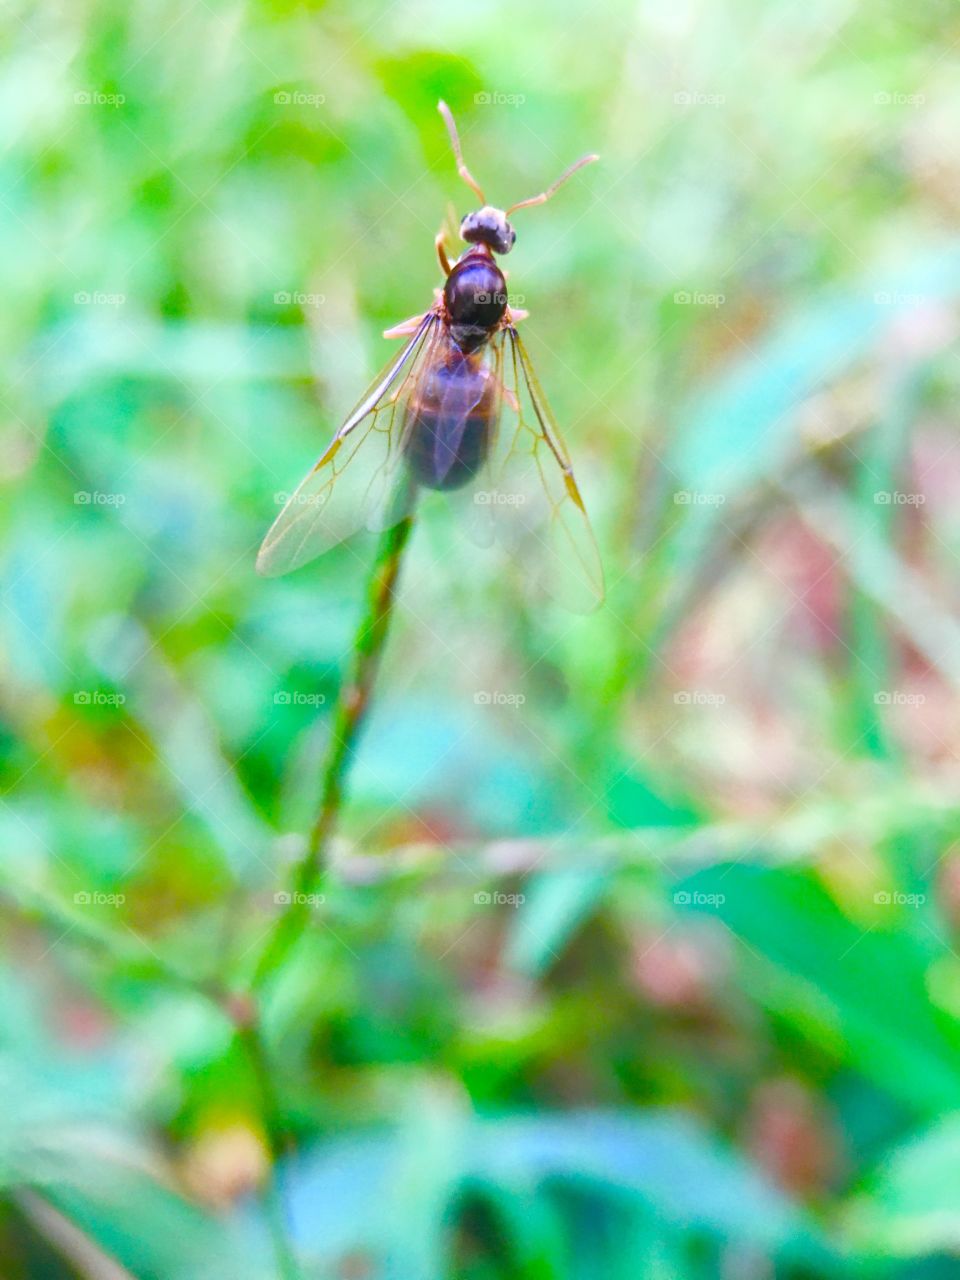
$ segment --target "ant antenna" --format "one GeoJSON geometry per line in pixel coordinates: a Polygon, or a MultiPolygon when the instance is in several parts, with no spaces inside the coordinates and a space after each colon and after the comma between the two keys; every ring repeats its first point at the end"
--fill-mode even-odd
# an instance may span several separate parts
{"type": "Polygon", "coordinates": [[[549,187],[541,193],[533,197],[525,199],[512,205],[506,212],[507,217],[517,210],[521,208],[545,203],[555,192],[563,184],[577,171],[588,164],[600,159],[596,153],[585,155],[574,163],[549,187]]]}
{"type": "Polygon", "coordinates": [[[444,101],[440,100],[438,104],[438,110],[444,119],[457,163],[458,174],[478,197],[482,205],[486,205],[486,199],[479,185],[470,172],[463,159],[458,133],[451,111],[444,101]]]}

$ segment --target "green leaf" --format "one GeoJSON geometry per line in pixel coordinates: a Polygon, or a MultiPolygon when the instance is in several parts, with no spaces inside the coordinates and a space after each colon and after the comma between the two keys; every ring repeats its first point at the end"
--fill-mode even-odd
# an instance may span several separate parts
{"type": "MultiPolygon", "coordinates": [[[[324,1147],[307,1163],[290,1169],[288,1177],[298,1240],[304,1252],[330,1262],[353,1248],[369,1248],[383,1263],[385,1276],[433,1275],[443,1240],[443,1227],[461,1194],[479,1191],[501,1210],[505,1197],[530,1212],[499,1213],[504,1242],[532,1273],[551,1275],[558,1264],[557,1214],[564,1223],[565,1239],[578,1238],[576,1205],[586,1196],[607,1214],[649,1214],[661,1232],[693,1241],[711,1239],[753,1246],[765,1254],[831,1266],[835,1258],[805,1215],[738,1156],[711,1139],[692,1118],[680,1112],[587,1112],[456,1119],[448,1105],[425,1099],[414,1121],[385,1132],[343,1138],[324,1147]],[[439,1104],[442,1115],[428,1119],[439,1104]],[[425,1123],[435,1138],[426,1139],[425,1123]]],[[[595,1267],[607,1260],[606,1244],[596,1239],[595,1267]]]]}
{"type": "Polygon", "coordinates": [[[895,1149],[867,1181],[866,1190],[853,1201],[847,1214],[847,1231],[852,1244],[863,1252],[905,1257],[941,1252],[956,1255],[960,1248],[960,1116],[953,1115],[895,1149]]]}
{"type": "Polygon", "coordinates": [[[523,887],[526,901],[519,905],[510,929],[505,950],[506,964],[515,971],[529,975],[539,974],[557,958],[575,931],[599,903],[610,881],[610,872],[562,869],[544,873],[528,880],[523,887]]]}
{"type": "Polygon", "coordinates": [[[929,950],[902,928],[880,927],[882,921],[860,923],[844,913],[810,872],[734,864],[704,870],[680,883],[673,899],[684,908],[721,919],[747,946],[743,963],[746,978],[764,1003],[790,1019],[804,1035],[814,1039],[921,1112],[960,1107],[960,1027],[931,1004],[927,983],[929,950]]]}
{"type": "Polygon", "coordinates": [[[84,1238],[139,1280],[257,1280],[271,1273],[265,1251],[241,1240],[236,1226],[212,1218],[169,1187],[160,1170],[146,1160],[142,1151],[105,1129],[60,1128],[53,1133],[34,1132],[20,1154],[17,1202],[38,1227],[50,1226],[53,1243],[64,1242],[43,1206],[49,1206],[74,1228],[73,1239],[84,1238]]]}
{"type": "Polygon", "coordinates": [[[597,1111],[478,1120],[471,1148],[471,1168],[503,1186],[514,1187],[560,1183],[630,1198],[655,1213],[658,1222],[686,1233],[704,1233],[752,1244],[770,1252],[821,1249],[802,1213],[739,1157],[710,1138],[690,1116],[674,1111],[630,1113],[597,1111]]]}

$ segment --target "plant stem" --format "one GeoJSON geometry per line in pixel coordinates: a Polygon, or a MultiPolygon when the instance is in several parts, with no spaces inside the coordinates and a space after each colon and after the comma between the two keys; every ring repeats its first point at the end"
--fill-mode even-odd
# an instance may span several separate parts
{"type": "MultiPolygon", "coordinates": [[[[382,534],[368,584],[367,607],[355,637],[351,677],[342,687],[334,715],[332,740],[323,769],[320,802],[303,857],[295,870],[290,904],[272,932],[256,968],[249,992],[228,994],[216,980],[196,978],[154,955],[158,977],[174,986],[187,985],[231,1017],[257,1087],[262,1122],[269,1145],[270,1163],[263,1186],[262,1202],[271,1237],[280,1280],[301,1280],[301,1273],[287,1223],[284,1200],[277,1174],[278,1161],[286,1154],[284,1127],[254,990],[277,965],[301,935],[310,917],[305,898],[317,879],[342,806],[347,774],[372,694],[389,627],[403,555],[415,521],[412,512],[382,534]]],[[[88,940],[115,945],[110,937],[92,933],[88,940]]]]}
{"type": "Polygon", "coordinates": [[[274,1088],[269,1061],[262,1037],[258,1020],[254,1017],[249,1023],[238,1027],[238,1037],[247,1057],[260,1097],[261,1115],[268,1141],[270,1161],[262,1191],[262,1201],[266,1220],[269,1228],[280,1280],[301,1280],[301,1273],[289,1232],[284,1203],[277,1172],[279,1160],[285,1153],[279,1102],[274,1088]]]}
{"type": "MultiPolygon", "coordinates": [[[[271,934],[256,966],[249,998],[256,1001],[254,991],[279,965],[306,928],[310,913],[307,897],[317,880],[343,802],[347,774],[371,696],[387,636],[403,555],[414,523],[412,513],[382,534],[372,569],[367,594],[367,606],[355,638],[351,676],[342,687],[334,714],[332,739],[323,770],[319,808],[303,856],[294,873],[290,903],[271,934]]],[[[300,1280],[300,1271],[288,1232],[282,1192],[275,1170],[284,1150],[282,1120],[256,1003],[251,1006],[249,1021],[239,1026],[239,1034],[260,1092],[264,1122],[271,1148],[271,1167],[264,1188],[263,1200],[281,1280],[300,1280]]]]}
{"type": "Polygon", "coordinates": [[[319,808],[308,839],[306,850],[294,873],[291,900],[279,924],[270,937],[258,963],[252,984],[256,987],[272,972],[303,932],[311,915],[307,900],[322,870],[324,859],[342,807],[347,776],[362,725],[370,703],[389,628],[401,564],[415,519],[411,513],[382,534],[369,582],[366,611],[355,635],[351,676],[342,687],[335,711],[331,742],[323,770],[319,808]]]}
{"type": "Polygon", "coordinates": [[[387,637],[402,559],[413,525],[413,516],[409,515],[383,534],[369,583],[367,612],[357,632],[354,647],[354,663],[350,681],[341,691],[337,708],[331,748],[324,770],[320,806],[297,878],[298,887],[306,892],[319,871],[327,844],[334,830],[343,798],[345,783],[355,745],[370,702],[377,672],[387,637]]]}

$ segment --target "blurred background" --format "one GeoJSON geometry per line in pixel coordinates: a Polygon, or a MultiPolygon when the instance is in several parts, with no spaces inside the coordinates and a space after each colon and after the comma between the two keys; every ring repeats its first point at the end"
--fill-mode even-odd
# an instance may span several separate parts
{"type": "Polygon", "coordinates": [[[0,803],[0,1249],[6,1278],[449,1280],[760,1280],[858,1275],[923,1280],[955,1277],[960,1240],[960,624],[956,337],[960,302],[960,15],[946,0],[715,0],[489,3],[260,0],[8,0],[2,11],[2,263],[0,803]],[[457,113],[468,161],[496,204],[532,195],[586,150],[602,154],[546,207],[520,212],[509,287],[530,311],[524,335],[570,446],[606,566],[608,605],[581,619],[530,600],[508,561],[470,552],[451,516],[431,513],[415,531],[376,701],[308,931],[266,978],[256,1019],[246,992],[313,814],[337,693],[348,667],[375,543],[364,534],[287,579],[257,579],[254,552],[283,501],[391,350],[380,331],[429,306],[439,277],[431,240],[448,208],[469,209],[435,104],[442,95],[457,113]]]}

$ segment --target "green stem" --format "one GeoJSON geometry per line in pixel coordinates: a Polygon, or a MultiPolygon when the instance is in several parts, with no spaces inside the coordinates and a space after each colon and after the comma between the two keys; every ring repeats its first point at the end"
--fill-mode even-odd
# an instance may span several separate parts
{"type": "Polygon", "coordinates": [[[410,514],[382,534],[368,588],[367,607],[355,637],[351,675],[342,687],[335,711],[331,742],[322,775],[320,803],[303,856],[294,873],[290,904],[269,939],[257,965],[252,985],[258,986],[277,966],[302,934],[311,916],[307,896],[312,892],[322,870],[329,843],[336,826],[344,798],[346,781],[362,725],[369,707],[379,665],[385,647],[403,555],[413,527],[414,515],[410,514]]]}
{"type": "MultiPolygon", "coordinates": [[[[305,929],[310,915],[306,899],[318,877],[344,799],[346,778],[363,721],[368,709],[387,636],[402,560],[415,520],[411,513],[382,535],[369,581],[367,607],[356,635],[350,679],[342,687],[335,712],[331,744],[323,770],[319,808],[309,836],[306,850],[295,872],[292,900],[272,933],[255,971],[252,988],[256,988],[276,967],[305,929]]],[[[227,994],[216,981],[198,980],[155,957],[158,976],[175,985],[184,984],[205,996],[213,1005],[231,1017],[258,1090],[262,1120],[270,1149],[270,1163],[263,1189],[263,1204],[281,1280],[301,1280],[301,1273],[287,1225],[284,1202],[276,1167],[286,1150],[283,1119],[253,991],[227,994]]],[[[103,946],[104,938],[94,939],[103,946]]]]}
{"type": "Polygon", "coordinates": [[[253,1018],[247,1024],[238,1026],[238,1037],[247,1057],[260,1097],[260,1110],[269,1146],[270,1161],[262,1191],[262,1201],[266,1220],[269,1228],[280,1280],[301,1280],[301,1273],[289,1232],[283,1198],[277,1172],[280,1158],[285,1154],[282,1119],[278,1097],[273,1085],[270,1064],[257,1019],[253,1018]]]}
{"type": "MultiPolygon", "coordinates": [[[[306,929],[310,914],[307,898],[319,876],[344,798],[346,780],[356,743],[370,702],[389,627],[403,555],[413,526],[412,513],[382,535],[370,578],[366,609],[355,638],[351,676],[341,689],[335,712],[331,743],[323,769],[319,807],[303,856],[294,873],[291,901],[270,936],[253,974],[253,990],[277,967],[306,929]]],[[[254,1003],[249,1021],[241,1021],[238,1031],[260,1091],[264,1121],[271,1148],[271,1165],[263,1198],[281,1280],[299,1280],[300,1272],[287,1229],[282,1192],[276,1177],[277,1162],[284,1153],[282,1117],[262,1033],[260,1020],[254,1003]]]]}
{"type": "Polygon", "coordinates": [[[341,692],[337,708],[331,748],[324,770],[320,806],[297,878],[298,887],[307,893],[319,870],[328,842],[336,824],[343,798],[346,779],[355,745],[370,702],[377,672],[387,637],[402,559],[413,525],[412,514],[384,533],[381,540],[370,581],[367,612],[357,632],[354,648],[354,665],[350,680],[341,692]]]}

